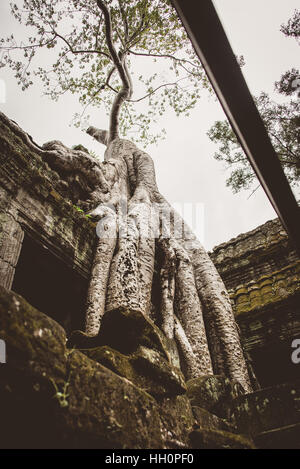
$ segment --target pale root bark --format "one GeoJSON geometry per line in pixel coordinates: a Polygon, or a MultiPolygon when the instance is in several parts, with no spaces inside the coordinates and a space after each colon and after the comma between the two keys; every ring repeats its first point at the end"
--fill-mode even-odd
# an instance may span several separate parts
{"type": "Polygon", "coordinates": [[[102,224],[103,231],[107,233],[108,238],[100,237],[95,252],[91,273],[86,305],[85,332],[91,336],[96,336],[99,331],[102,317],[105,311],[107,286],[109,278],[109,274],[117,239],[117,222],[115,213],[104,211],[105,222],[104,227],[102,224]]]}
{"type": "MultiPolygon", "coordinates": [[[[119,306],[136,309],[146,315],[150,315],[154,265],[155,258],[159,265],[160,307],[156,321],[165,334],[168,341],[174,344],[173,337],[179,349],[183,368],[187,377],[195,377],[207,374],[222,374],[241,383],[246,392],[251,390],[247,368],[228,294],[220,277],[208,255],[191,231],[159,192],[157,187],[153,162],[150,156],[136,147],[132,142],[117,138],[107,145],[104,162],[100,163],[84,151],[70,150],[59,142],[52,142],[40,148],[15,124],[9,121],[15,132],[61,176],[61,190],[66,191],[73,203],[89,210],[91,215],[100,222],[102,232],[97,245],[91,275],[87,302],[86,325],[86,335],[93,336],[98,334],[103,313],[119,306]],[[141,225],[154,215],[150,208],[155,206],[155,218],[159,218],[160,232],[156,234],[157,219],[149,233],[144,234],[141,225]],[[157,205],[171,211],[171,223],[158,210],[157,205]],[[122,212],[127,214],[123,227],[118,218],[122,212]],[[179,230],[184,225],[184,234],[179,230]],[[120,237],[120,228],[124,231],[120,237]],[[162,234],[169,235],[163,239],[162,234]]],[[[107,133],[94,128],[90,133],[103,143],[107,142],[107,133]]]]}
{"type": "Polygon", "coordinates": [[[175,252],[167,241],[163,238],[158,241],[164,255],[164,259],[160,273],[161,304],[161,312],[162,322],[161,327],[167,338],[174,339],[175,329],[175,316],[174,311],[175,289],[176,261],[175,252]]]}
{"type": "Polygon", "coordinates": [[[213,370],[211,358],[208,345],[201,303],[196,289],[193,265],[188,255],[180,245],[175,250],[178,261],[178,266],[176,276],[176,313],[189,340],[197,362],[199,374],[204,375],[213,374],[213,370]]]}
{"type": "Polygon", "coordinates": [[[199,372],[197,360],[187,336],[179,320],[175,316],[175,323],[174,328],[176,341],[180,352],[182,357],[184,357],[184,363],[183,365],[186,376],[187,379],[196,378],[202,375],[199,372]]]}
{"type": "Polygon", "coordinates": [[[121,158],[126,162],[127,174],[128,215],[125,236],[118,239],[118,250],[112,261],[107,293],[106,310],[121,306],[137,309],[148,315],[149,309],[155,252],[152,234],[148,237],[141,237],[140,228],[135,221],[144,217],[148,218],[147,209],[149,202],[170,208],[172,221],[168,224],[162,215],[161,222],[167,224],[163,229],[165,233],[171,229],[167,248],[165,242],[163,249],[165,259],[160,271],[161,285],[161,327],[168,339],[176,338],[179,347],[186,363],[187,375],[191,377],[214,373],[223,374],[239,381],[247,392],[251,389],[247,368],[229,298],[223,283],[208,255],[190,230],[160,194],[157,187],[153,162],[150,156],[136,147],[132,142],[116,138],[108,147],[104,160],[121,158]],[[184,225],[183,237],[181,229],[184,225]],[[181,235],[176,238],[177,232],[181,235]],[[176,268],[171,267],[176,263],[176,268]]]}
{"type": "Polygon", "coordinates": [[[163,319],[162,328],[167,336],[172,334],[174,337],[175,317],[175,313],[186,335],[183,339],[181,329],[177,327],[177,339],[181,333],[181,351],[187,364],[191,359],[191,349],[193,364],[190,362],[187,372],[189,378],[193,378],[202,375],[213,374],[212,364],[206,334],[201,305],[196,288],[194,275],[193,266],[186,251],[182,248],[177,239],[171,237],[160,240],[160,244],[163,248],[165,255],[165,266],[161,273],[162,289],[162,313],[163,319]],[[190,347],[183,347],[188,337],[190,347]],[[193,369],[197,369],[197,376],[190,374],[193,369]]]}
{"type": "Polygon", "coordinates": [[[229,297],[224,284],[211,260],[199,242],[195,241],[197,247],[190,250],[190,254],[194,267],[196,284],[198,292],[205,314],[206,329],[208,332],[208,339],[212,349],[216,349],[213,355],[214,365],[214,370],[216,374],[227,374],[234,379],[241,382],[246,390],[250,391],[251,387],[243,351],[241,346],[238,328],[236,324],[229,297]]]}

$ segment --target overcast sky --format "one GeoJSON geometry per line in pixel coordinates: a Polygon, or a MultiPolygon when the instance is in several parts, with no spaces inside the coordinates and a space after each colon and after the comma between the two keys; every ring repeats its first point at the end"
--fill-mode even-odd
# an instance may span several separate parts
{"type": "MultiPolygon", "coordinates": [[[[244,191],[236,195],[226,186],[225,181],[229,174],[224,168],[222,163],[215,161],[212,156],[216,149],[205,133],[216,120],[223,119],[224,115],[219,103],[212,97],[204,96],[188,118],[177,118],[172,111],[163,117],[162,123],[167,131],[167,138],[156,146],[146,148],[155,161],[159,189],[172,204],[198,204],[204,211],[204,240],[200,239],[208,250],[277,216],[261,188],[248,199],[250,193],[244,191]]],[[[243,72],[252,93],[257,94],[263,91],[269,92],[275,99],[274,82],[280,78],[281,74],[293,67],[299,67],[299,50],[296,41],[285,37],[280,31],[280,25],[291,17],[299,2],[295,0],[213,0],[216,6],[234,51],[236,55],[243,55],[246,62],[243,72]]],[[[40,144],[52,140],[61,140],[67,147],[80,143],[99,154],[103,154],[104,148],[81,131],[69,125],[75,112],[80,111],[77,96],[65,95],[56,103],[42,96],[42,88],[37,84],[24,93],[17,86],[12,73],[8,70],[0,69],[0,78],[6,83],[6,102],[0,105],[1,111],[14,120],[40,144]]],[[[5,36],[16,30],[20,26],[10,17],[9,0],[0,0],[1,35],[5,36]]],[[[90,112],[92,117],[91,123],[98,127],[107,128],[107,118],[100,110],[90,112]]],[[[203,238],[201,227],[198,234],[203,238]]]]}

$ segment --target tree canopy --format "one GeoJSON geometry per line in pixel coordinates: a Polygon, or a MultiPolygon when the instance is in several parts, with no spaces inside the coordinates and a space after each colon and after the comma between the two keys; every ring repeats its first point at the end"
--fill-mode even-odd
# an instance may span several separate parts
{"type": "MultiPolygon", "coordinates": [[[[299,113],[300,109],[300,105],[298,100],[291,100],[287,103],[283,104],[279,104],[275,102],[265,93],[261,93],[261,95],[255,99],[256,104],[266,127],[273,145],[278,155],[290,183],[295,186],[299,184],[300,176],[300,117],[299,113]]],[[[232,170],[227,182],[227,186],[231,188],[236,193],[243,189],[250,189],[257,180],[255,174],[234,133],[228,121],[217,121],[208,132],[209,138],[214,142],[219,145],[219,151],[213,155],[217,160],[222,161],[232,170]]]]}
{"type": "Polygon", "coordinates": [[[118,132],[118,124],[122,137],[136,129],[136,136],[129,136],[137,141],[154,143],[163,133],[163,129],[154,134],[152,125],[169,107],[173,108],[177,115],[186,114],[194,107],[200,96],[202,87],[209,87],[205,74],[175,11],[168,0],[21,0],[11,4],[12,14],[18,22],[28,27],[28,36],[26,40],[17,38],[15,34],[1,40],[1,66],[9,66],[14,72],[20,86],[25,90],[33,84],[35,77],[41,78],[47,95],[55,100],[68,91],[78,95],[84,111],[76,116],[77,126],[82,122],[83,114],[89,105],[105,109],[110,116],[110,132],[118,132]],[[41,49],[49,49],[49,63],[46,68],[40,65],[39,56],[41,49]],[[151,64],[147,67],[141,61],[145,57],[152,58],[151,64]],[[165,63],[161,74],[160,63],[165,63]]]}
{"type": "MultiPolygon", "coordinates": [[[[282,75],[281,79],[275,83],[275,89],[282,95],[288,98],[284,103],[276,103],[268,94],[263,92],[258,96],[254,98],[257,106],[276,152],[281,162],[286,175],[292,186],[298,186],[300,181],[300,106],[299,97],[300,75],[299,70],[293,68],[282,75]]],[[[227,186],[231,188],[236,193],[243,189],[250,189],[257,180],[255,174],[234,133],[228,121],[217,121],[208,132],[209,138],[219,146],[219,150],[213,155],[216,159],[225,163],[227,167],[231,169],[231,173],[227,181],[227,186]]],[[[300,34],[300,11],[295,11],[293,16],[286,25],[281,25],[281,30],[286,36],[296,38],[299,42],[300,34]]]]}

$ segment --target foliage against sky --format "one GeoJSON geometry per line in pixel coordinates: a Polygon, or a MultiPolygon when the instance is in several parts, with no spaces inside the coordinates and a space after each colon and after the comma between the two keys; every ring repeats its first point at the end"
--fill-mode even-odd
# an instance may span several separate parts
{"type": "MultiPolygon", "coordinates": [[[[280,94],[290,98],[280,104],[273,101],[266,93],[262,93],[254,99],[264,122],[275,150],[281,162],[286,175],[292,186],[299,186],[300,180],[300,79],[299,70],[293,68],[282,75],[279,81],[275,83],[275,88],[280,94]]],[[[220,147],[214,156],[218,160],[224,162],[227,168],[231,170],[230,176],[225,183],[236,193],[243,189],[254,188],[253,183],[257,187],[258,181],[228,121],[217,121],[208,132],[209,138],[220,147]]],[[[281,25],[281,30],[286,36],[295,38],[299,44],[300,36],[300,11],[296,10],[293,16],[286,25],[281,25]]]]}
{"type": "Polygon", "coordinates": [[[7,38],[1,38],[2,56],[0,66],[11,66],[22,89],[26,90],[38,78],[42,81],[46,94],[55,99],[67,92],[78,94],[83,112],[78,113],[76,117],[77,124],[82,124],[84,114],[89,106],[97,106],[100,112],[110,113],[114,98],[121,88],[122,84],[107,42],[107,29],[103,12],[97,3],[104,3],[110,12],[112,29],[111,39],[120,59],[126,63],[133,86],[133,93],[122,106],[119,118],[121,136],[137,130],[135,134],[129,136],[137,141],[154,143],[163,133],[163,128],[153,133],[153,124],[171,106],[177,115],[186,114],[194,107],[200,97],[203,87],[209,87],[204,71],[169,0],[107,0],[103,2],[96,0],[19,0],[11,4],[12,14],[19,23],[28,27],[28,38],[19,37],[17,27],[16,33],[7,38]],[[40,63],[39,53],[42,49],[49,50],[49,60],[46,66],[40,63]]]}

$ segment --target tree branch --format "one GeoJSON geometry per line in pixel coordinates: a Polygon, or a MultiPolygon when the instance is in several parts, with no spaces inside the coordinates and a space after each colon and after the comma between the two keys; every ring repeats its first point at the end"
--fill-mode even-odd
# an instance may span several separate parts
{"type": "Polygon", "coordinates": [[[95,49],[99,48],[98,47],[98,39],[101,23],[102,23],[103,15],[100,15],[100,18],[98,24],[95,40],[95,49]]]}
{"type": "Polygon", "coordinates": [[[54,41],[55,37],[52,38],[41,44],[37,43],[39,44],[22,45],[18,46],[17,45],[11,46],[6,46],[0,47],[0,50],[22,50],[34,49],[36,48],[43,47],[54,41]]]}
{"type": "Polygon", "coordinates": [[[125,62],[126,58],[126,54],[118,54],[112,39],[112,25],[110,12],[103,0],[96,0],[99,9],[103,12],[105,24],[105,32],[106,40],[110,55],[119,74],[122,84],[122,88],[117,95],[113,103],[110,117],[109,136],[108,144],[117,137],[118,139],[119,133],[118,129],[119,125],[119,115],[122,104],[128,99],[130,99],[132,92],[132,85],[127,67],[125,62]]]}
{"type": "Polygon", "coordinates": [[[103,55],[110,59],[110,55],[104,52],[104,51],[92,49],[88,50],[74,50],[72,46],[67,39],[58,33],[53,29],[53,33],[54,33],[56,37],[58,37],[66,43],[70,50],[73,54],[92,53],[103,55]]]}
{"type": "Polygon", "coordinates": [[[251,193],[247,199],[248,201],[252,195],[261,187],[260,184],[251,192],[251,193]]]}
{"type": "Polygon", "coordinates": [[[128,40],[129,35],[129,31],[127,19],[123,5],[121,1],[122,0],[118,0],[118,2],[122,17],[124,28],[125,38],[125,42],[129,41],[128,40]]]}
{"type": "Polygon", "coordinates": [[[125,101],[134,103],[139,102],[145,99],[153,94],[161,88],[168,86],[173,86],[177,84],[179,82],[187,78],[188,77],[183,77],[172,83],[166,83],[159,86],[157,88],[150,92],[146,95],[141,98],[134,100],[128,99],[125,101]]]}
{"type": "MultiPolygon", "coordinates": [[[[286,146],[279,138],[276,134],[270,131],[269,130],[270,135],[272,135],[284,149],[297,159],[298,157],[295,153],[286,146]]],[[[295,165],[298,163],[294,163],[295,165]]]]}
{"type": "Polygon", "coordinates": [[[119,93],[113,87],[109,85],[110,78],[111,78],[113,74],[116,69],[115,65],[114,67],[112,67],[107,76],[105,83],[99,88],[94,92],[91,98],[85,106],[79,118],[79,122],[82,119],[87,109],[92,102],[95,97],[107,86],[113,91],[116,93],[119,93]]]}
{"type": "Polygon", "coordinates": [[[193,67],[197,68],[199,66],[186,59],[181,59],[174,56],[170,54],[160,54],[148,53],[136,52],[131,49],[130,49],[127,51],[134,55],[139,56],[151,57],[158,58],[168,58],[178,62],[182,62],[190,64],[193,67]]]}

